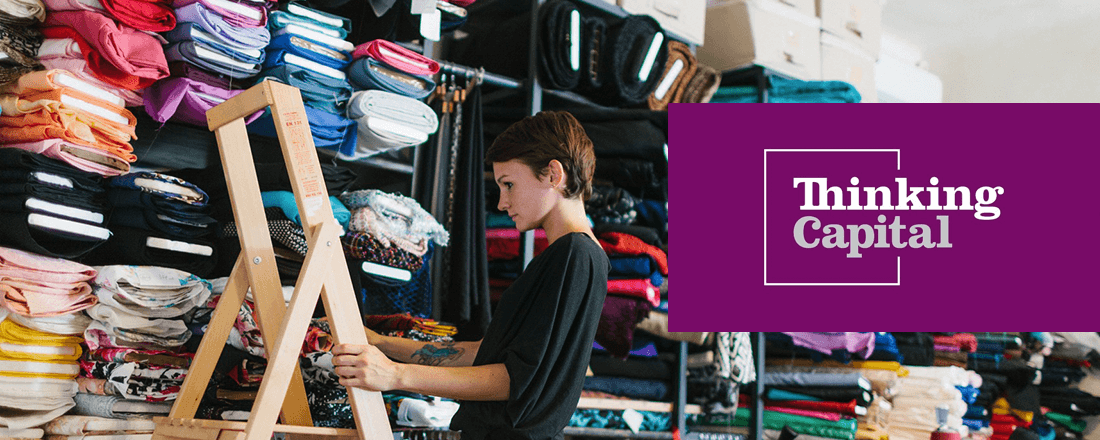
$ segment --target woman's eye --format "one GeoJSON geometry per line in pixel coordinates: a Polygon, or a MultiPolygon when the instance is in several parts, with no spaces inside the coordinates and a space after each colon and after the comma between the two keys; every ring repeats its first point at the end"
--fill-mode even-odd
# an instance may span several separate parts
{"type": "Polygon", "coordinates": [[[504,183],[504,185],[507,189],[511,189],[513,185],[512,183],[504,183]]]}

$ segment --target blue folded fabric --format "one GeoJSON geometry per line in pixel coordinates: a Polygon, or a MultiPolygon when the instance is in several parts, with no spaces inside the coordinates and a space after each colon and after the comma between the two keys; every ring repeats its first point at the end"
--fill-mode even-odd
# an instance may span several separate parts
{"type": "Polygon", "coordinates": [[[172,43],[187,41],[198,41],[204,44],[209,48],[217,51],[236,60],[255,64],[262,63],[265,57],[265,52],[261,49],[242,47],[208,32],[203,29],[197,23],[183,23],[167,33],[163,34],[166,40],[172,43]],[[255,56],[244,53],[248,51],[258,52],[258,55],[255,56]]]}
{"type": "Polygon", "coordinates": [[[971,431],[976,431],[980,430],[985,427],[989,426],[989,420],[983,420],[963,418],[962,421],[963,425],[967,426],[971,431]]]}
{"type": "MultiPolygon", "coordinates": [[[[305,106],[306,114],[316,147],[339,151],[345,151],[350,152],[354,150],[357,138],[356,122],[344,116],[327,112],[310,106],[305,106]]],[[[246,126],[249,133],[270,137],[277,137],[270,109],[266,109],[256,121],[246,126]]]]}
{"type": "Polygon", "coordinates": [[[667,382],[662,381],[603,376],[590,376],[585,378],[583,390],[598,391],[615,395],[645,400],[664,400],[668,398],[669,392],[669,387],[667,382]]]}
{"type": "Polygon", "coordinates": [[[978,406],[970,404],[963,418],[974,419],[985,419],[989,418],[990,414],[988,409],[982,406],[978,406]]]}
{"type": "Polygon", "coordinates": [[[424,99],[434,91],[436,84],[431,78],[424,76],[411,75],[389,67],[384,63],[369,57],[363,57],[354,61],[347,69],[349,82],[357,90],[382,90],[416,99],[424,99]]]}
{"type": "Polygon", "coordinates": [[[213,72],[239,79],[251,77],[260,72],[260,64],[243,62],[246,66],[231,65],[225,62],[200,55],[198,51],[203,48],[215,54],[225,56],[217,48],[198,41],[191,40],[173,43],[164,47],[165,58],[170,62],[175,61],[183,61],[213,72]]]}
{"type": "Polygon", "coordinates": [[[792,392],[774,388],[768,388],[765,393],[765,398],[769,400],[786,401],[822,401],[822,399],[804,394],[792,392]]]}
{"type": "Polygon", "coordinates": [[[267,69],[283,63],[284,56],[289,53],[341,71],[348,67],[351,58],[350,54],[304,37],[290,34],[284,34],[273,37],[267,48],[267,58],[264,63],[263,68],[267,69]],[[310,43],[344,55],[346,59],[339,59],[319,51],[314,50],[308,47],[310,43]]]}
{"type": "MultiPolygon", "coordinates": [[[[858,103],[862,100],[860,94],[852,84],[840,81],[806,81],[771,77],[770,82],[768,102],[775,103],[858,103]]],[[[720,87],[712,98],[710,102],[723,103],[751,103],[758,102],[758,89],[754,86],[731,86],[720,87]]]]}
{"type": "Polygon", "coordinates": [[[954,386],[962,393],[962,400],[969,405],[974,404],[977,398],[980,390],[972,386],[954,386]]]}
{"type": "MultiPolygon", "coordinates": [[[[276,207],[280,208],[286,217],[301,226],[301,220],[296,199],[293,192],[289,191],[263,191],[261,195],[264,207],[276,207]]],[[[329,197],[333,215],[337,222],[346,229],[350,220],[351,214],[344,204],[335,197],[331,196],[329,197]]]]}
{"type": "Polygon", "coordinates": [[[337,27],[315,20],[311,18],[285,11],[273,11],[268,18],[268,25],[272,32],[276,31],[292,24],[299,25],[312,30],[320,32],[330,31],[338,33],[340,39],[346,39],[351,25],[350,20],[344,17],[340,17],[311,9],[309,10],[326,16],[338,18],[344,22],[346,26],[337,27]]]}
{"type": "Polygon", "coordinates": [[[304,104],[334,114],[342,115],[353,90],[346,80],[341,80],[317,73],[296,65],[282,64],[265,70],[257,76],[256,83],[262,82],[267,77],[300,89],[304,104]]]}
{"type": "Polygon", "coordinates": [[[623,279],[649,278],[653,271],[652,259],[647,256],[614,256],[609,258],[611,269],[608,277],[615,277],[623,279]]]}

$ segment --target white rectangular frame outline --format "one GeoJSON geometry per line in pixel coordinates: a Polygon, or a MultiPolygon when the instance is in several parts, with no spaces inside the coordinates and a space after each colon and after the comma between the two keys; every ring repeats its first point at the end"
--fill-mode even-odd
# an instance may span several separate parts
{"type": "Polygon", "coordinates": [[[764,245],[764,286],[901,286],[901,263],[900,256],[897,257],[897,281],[893,283],[773,283],[767,282],[767,158],[769,152],[793,152],[797,153],[816,152],[893,152],[897,157],[897,170],[900,171],[901,162],[900,153],[900,149],[764,149],[764,233],[763,237],[764,245]]]}

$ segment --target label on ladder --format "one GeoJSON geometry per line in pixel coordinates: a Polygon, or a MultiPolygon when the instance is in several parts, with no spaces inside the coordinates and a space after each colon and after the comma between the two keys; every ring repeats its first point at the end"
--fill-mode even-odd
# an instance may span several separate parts
{"type": "Polygon", "coordinates": [[[299,195],[302,200],[305,212],[303,217],[312,217],[322,208],[326,194],[321,183],[323,178],[319,166],[319,162],[315,159],[316,152],[309,140],[310,133],[308,125],[302,113],[294,111],[284,113],[284,120],[287,145],[291,155],[303,193],[299,195]]]}

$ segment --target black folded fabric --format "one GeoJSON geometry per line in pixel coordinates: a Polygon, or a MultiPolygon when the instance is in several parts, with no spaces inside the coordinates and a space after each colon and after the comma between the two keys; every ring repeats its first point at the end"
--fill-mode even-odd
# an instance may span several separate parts
{"type": "Polygon", "coordinates": [[[0,230],[0,245],[19,249],[47,256],[69,259],[74,259],[82,256],[102,244],[105,241],[72,234],[67,234],[63,231],[47,230],[28,224],[28,213],[6,212],[0,212],[0,224],[5,225],[0,230]]]}
{"type": "Polygon", "coordinates": [[[1100,399],[1086,392],[1077,389],[1060,387],[1052,388],[1045,387],[1040,389],[1041,399],[1042,406],[1047,407],[1055,412],[1069,415],[1077,417],[1100,415],[1100,399]]]}
{"type": "Polygon", "coordinates": [[[593,353],[590,362],[590,368],[596,376],[614,376],[638,379],[669,381],[674,378],[674,369],[672,364],[663,360],[652,358],[644,358],[630,357],[626,359],[620,359],[604,353],[593,353]]]}
{"type": "Polygon", "coordinates": [[[158,238],[179,241],[179,239],[151,230],[115,226],[111,228],[112,236],[106,243],[88,254],[82,261],[90,265],[112,265],[119,264],[157,266],[173,268],[205,278],[209,276],[217,261],[217,248],[210,242],[204,240],[188,239],[186,243],[208,246],[212,251],[212,255],[207,256],[152,247],[147,245],[147,238],[158,238]]]}
{"type": "Polygon", "coordinates": [[[634,105],[644,102],[657,86],[663,73],[668,57],[667,45],[662,44],[645,79],[639,79],[639,74],[645,62],[650,46],[657,34],[664,34],[656,19],[648,16],[632,15],[608,29],[607,57],[601,57],[603,67],[606,73],[606,80],[600,93],[592,97],[598,101],[610,105],[634,105]]]}
{"type": "Polygon", "coordinates": [[[791,386],[770,386],[766,388],[771,388],[801,394],[818,398],[823,400],[837,402],[849,402],[856,399],[858,406],[867,406],[870,402],[872,397],[870,391],[860,387],[831,387],[817,386],[813,387],[791,386]]]}
{"type": "Polygon", "coordinates": [[[572,65],[571,58],[572,45],[580,42],[574,42],[572,37],[571,18],[574,12],[580,13],[571,1],[564,0],[552,0],[542,5],[539,11],[540,31],[538,44],[539,52],[539,60],[544,88],[571,90],[576,87],[580,78],[580,70],[572,65]]]}
{"type": "Polygon", "coordinates": [[[608,23],[602,17],[589,15],[583,18],[582,27],[582,37],[580,49],[580,70],[578,88],[582,93],[592,93],[602,88],[604,84],[605,73],[602,64],[605,60],[608,37],[608,23]]]}
{"type": "Polygon", "coordinates": [[[935,360],[934,345],[934,339],[932,334],[927,332],[891,332],[896,340],[899,353],[903,356],[906,365],[923,366],[932,366],[935,360]]]}
{"type": "Polygon", "coordinates": [[[646,380],[617,377],[585,376],[584,390],[604,392],[618,396],[646,400],[660,401],[670,399],[670,387],[667,381],[646,380]]]}
{"type": "Polygon", "coordinates": [[[658,200],[663,201],[667,200],[667,195],[662,188],[660,180],[656,173],[655,166],[652,161],[633,158],[601,157],[597,162],[595,173],[595,178],[614,182],[618,186],[643,199],[658,200]]]}

